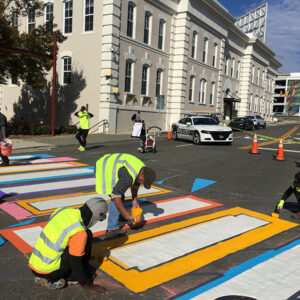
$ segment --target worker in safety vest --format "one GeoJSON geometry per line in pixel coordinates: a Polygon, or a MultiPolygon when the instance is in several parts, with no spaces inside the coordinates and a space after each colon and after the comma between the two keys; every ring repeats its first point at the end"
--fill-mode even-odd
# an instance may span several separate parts
{"type": "MultiPolygon", "coordinates": [[[[290,186],[284,193],[282,196],[282,198],[277,204],[275,208],[276,212],[277,211],[281,210],[284,206],[285,201],[290,197],[290,195],[294,193],[299,205],[299,210],[300,208],[300,172],[299,172],[295,174],[294,181],[290,186]]],[[[300,219],[300,212],[296,212],[298,213],[293,213],[292,216],[294,218],[300,219]]]]}
{"type": "Polygon", "coordinates": [[[119,222],[120,212],[125,220],[132,221],[133,218],[130,212],[125,209],[123,202],[125,197],[124,195],[128,188],[131,187],[132,201],[132,206],[135,208],[139,207],[137,196],[140,184],[143,184],[146,189],[149,189],[156,178],[156,174],[154,170],[148,167],[139,159],[133,155],[120,153],[115,153],[113,154],[107,154],[100,158],[96,163],[96,193],[103,195],[110,195],[111,199],[111,203],[109,207],[108,225],[107,226],[106,237],[111,237],[126,233],[126,230],[119,227],[119,222]]]}
{"type": "Polygon", "coordinates": [[[79,284],[90,293],[95,294],[102,294],[106,292],[105,288],[99,285],[94,285],[91,276],[93,275],[88,273],[89,261],[91,254],[92,243],[93,237],[92,232],[88,229],[98,222],[106,219],[107,205],[106,201],[99,197],[88,199],[85,204],[78,209],[68,208],[59,208],[51,215],[49,221],[44,228],[39,237],[29,261],[29,266],[35,276],[35,283],[39,284],[53,290],[65,287],[66,285],[79,284]]]}
{"type": "Polygon", "coordinates": [[[90,128],[89,119],[93,117],[93,114],[89,113],[86,109],[85,106],[82,106],[80,110],[75,113],[75,117],[76,116],[80,118],[80,127],[75,137],[79,142],[80,145],[78,149],[80,151],[85,151],[86,149],[86,141],[88,134],[90,128]]]}

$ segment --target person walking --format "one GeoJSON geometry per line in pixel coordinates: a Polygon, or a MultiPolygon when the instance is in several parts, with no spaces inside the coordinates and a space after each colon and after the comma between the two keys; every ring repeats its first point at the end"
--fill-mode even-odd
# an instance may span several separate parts
{"type": "MultiPolygon", "coordinates": [[[[5,115],[0,112],[0,141],[2,141],[6,138],[8,137],[7,128],[7,119],[5,115]]],[[[2,164],[1,162],[0,167],[7,166],[9,165],[9,160],[8,156],[3,155],[1,149],[0,150],[0,155],[2,159],[2,164]]]]}
{"type": "MultiPolygon", "coordinates": [[[[283,194],[280,201],[277,203],[275,209],[276,211],[280,211],[284,206],[285,201],[294,193],[295,196],[297,200],[299,207],[299,211],[300,209],[300,172],[299,172],[295,174],[293,183],[289,186],[283,194]]],[[[291,214],[293,218],[300,219],[300,211],[296,213],[291,214]]]]}
{"type": "Polygon", "coordinates": [[[80,118],[80,127],[75,137],[79,142],[80,145],[78,149],[80,151],[85,151],[86,149],[86,141],[88,134],[90,128],[89,119],[93,117],[93,114],[89,113],[86,109],[85,106],[82,106],[80,110],[75,113],[74,115],[80,118]]]}
{"type": "Polygon", "coordinates": [[[59,208],[51,215],[49,221],[44,228],[39,237],[29,261],[29,266],[32,272],[35,276],[35,283],[39,284],[53,290],[62,288],[69,284],[75,284],[79,283],[84,289],[93,294],[101,294],[106,293],[106,289],[99,285],[94,285],[88,273],[89,261],[91,254],[93,236],[91,231],[88,229],[98,222],[106,219],[107,208],[107,204],[105,200],[99,197],[88,199],[85,204],[78,209],[68,208],[59,208]]]}
{"type": "Polygon", "coordinates": [[[156,172],[152,169],[148,167],[139,159],[131,154],[119,153],[114,153],[112,154],[107,154],[100,158],[96,163],[96,193],[103,195],[110,195],[111,201],[109,207],[108,222],[107,226],[106,237],[112,237],[124,234],[126,234],[126,230],[119,227],[119,218],[121,214],[125,220],[130,221],[134,220],[131,213],[125,209],[123,202],[125,198],[125,193],[129,187],[131,188],[132,200],[132,207],[137,208],[139,207],[137,196],[140,185],[143,184],[146,189],[150,189],[156,178],[156,172]]]}

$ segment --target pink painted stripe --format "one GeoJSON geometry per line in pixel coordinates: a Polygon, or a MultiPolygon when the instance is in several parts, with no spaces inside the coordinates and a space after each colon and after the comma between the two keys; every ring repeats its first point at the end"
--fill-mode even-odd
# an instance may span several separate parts
{"type": "Polygon", "coordinates": [[[21,220],[23,219],[35,217],[35,216],[26,210],[15,203],[13,202],[5,202],[1,204],[0,203],[0,208],[7,213],[13,217],[17,220],[21,220]]]}
{"type": "Polygon", "coordinates": [[[79,159],[68,157],[54,157],[56,158],[51,158],[39,159],[33,160],[29,163],[32,164],[44,163],[59,162],[63,162],[77,160],[79,159]]]}

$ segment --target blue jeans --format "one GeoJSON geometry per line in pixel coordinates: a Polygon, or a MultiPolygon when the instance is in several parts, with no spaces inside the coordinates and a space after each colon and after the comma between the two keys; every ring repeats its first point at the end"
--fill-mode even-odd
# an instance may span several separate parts
{"type": "Polygon", "coordinates": [[[120,212],[116,206],[113,200],[111,198],[111,201],[109,205],[109,210],[107,226],[107,230],[118,230],[119,228],[119,218],[120,212]]]}

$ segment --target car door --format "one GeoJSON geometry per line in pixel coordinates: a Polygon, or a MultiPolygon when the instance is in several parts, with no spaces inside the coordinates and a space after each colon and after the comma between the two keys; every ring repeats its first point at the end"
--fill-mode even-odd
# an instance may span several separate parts
{"type": "Polygon", "coordinates": [[[182,118],[184,119],[180,119],[178,123],[177,134],[179,139],[180,138],[185,138],[184,135],[185,137],[184,133],[186,128],[186,119],[188,118],[182,118]]]}

